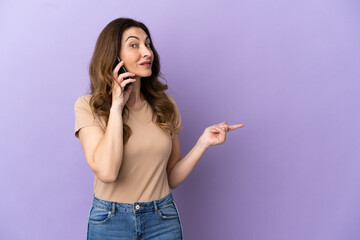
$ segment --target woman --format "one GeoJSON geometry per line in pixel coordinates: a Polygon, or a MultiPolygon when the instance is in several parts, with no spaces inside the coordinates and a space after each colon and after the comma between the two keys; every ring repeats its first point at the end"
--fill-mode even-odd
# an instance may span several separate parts
{"type": "Polygon", "coordinates": [[[88,221],[87,239],[184,239],[179,213],[169,188],[174,189],[185,180],[209,146],[225,143],[226,132],[243,126],[243,124],[228,126],[226,121],[206,128],[194,148],[182,159],[178,133],[182,128],[181,117],[175,101],[170,95],[163,92],[169,87],[159,81],[160,68],[159,57],[153,45],[149,31],[143,23],[127,18],[119,18],[109,23],[99,35],[91,61],[89,71],[91,82],[91,93],[78,98],[74,106],[75,114],[75,136],[79,139],[88,164],[94,173],[94,190],[93,203],[90,209],[88,221]],[[128,72],[117,75],[121,66],[125,67],[128,72]],[[117,57],[123,60],[114,67],[117,57]]]}

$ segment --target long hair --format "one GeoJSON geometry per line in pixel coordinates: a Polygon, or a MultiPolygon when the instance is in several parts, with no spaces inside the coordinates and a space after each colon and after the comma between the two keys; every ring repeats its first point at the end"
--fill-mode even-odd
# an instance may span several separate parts
{"type": "MultiPolygon", "coordinates": [[[[91,82],[90,88],[91,92],[90,105],[92,112],[103,118],[107,126],[112,102],[112,88],[114,80],[112,74],[113,68],[117,55],[120,51],[121,47],[121,40],[124,31],[131,27],[138,27],[144,30],[151,40],[150,32],[146,26],[142,23],[129,18],[118,18],[109,23],[102,31],[98,37],[93,55],[89,67],[90,82],[91,82]]],[[[148,77],[141,77],[141,92],[152,109],[153,115],[153,122],[173,137],[175,132],[175,110],[173,105],[163,90],[168,90],[167,84],[161,83],[158,79],[159,76],[166,80],[160,72],[160,61],[158,53],[153,45],[153,41],[150,41],[150,46],[153,52],[154,57],[152,67],[152,75],[148,77]]],[[[125,122],[123,125],[123,141],[125,146],[132,133],[131,129],[125,122]]],[[[122,115],[123,117],[130,112],[125,104],[122,115]]]]}

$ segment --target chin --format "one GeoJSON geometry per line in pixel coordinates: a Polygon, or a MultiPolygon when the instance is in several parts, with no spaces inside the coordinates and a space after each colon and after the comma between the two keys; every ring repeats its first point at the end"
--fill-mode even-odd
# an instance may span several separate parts
{"type": "Polygon", "coordinates": [[[151,70],[150,72],[144,72],[136,74],[137,76],[142,77],[150,77],[152,74],[151,70]]]}

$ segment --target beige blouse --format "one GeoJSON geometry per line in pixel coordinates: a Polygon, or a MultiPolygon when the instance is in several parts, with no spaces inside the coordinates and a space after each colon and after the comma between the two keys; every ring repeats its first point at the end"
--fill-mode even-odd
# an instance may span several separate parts
{"type": "MultiPolygon", "coordinates": [[[[132,129],[132,134],[124,147],[123,158],[118,177],[116,181],[112,183],[105,183],[101,181],[94,175],[94,193],[97,198],[109,201],[113,201],[123,203],[146,202],[162,198],[170,192],[166,170],[167,163],[172,149],[172,140],[169,134],[157,126],[152,120],[152,109],[146,101],[141,105],[136,107],[129,107],[129,117],[122,120],[132,129]]],[[[90,126],[100,126],[105,132],[106,126],[105,121],[97,115],[93,117],[89,103],[91,95],[87,94],[78,98],[74,105],[75,119],[75,136],[79,139],[78,132],[80,128],[90,126]]],[[[176,134],[180,132],[182,128],[181,116],[174,99],[168,94],[166,94],[175,107],[176,118],[175,121],[175,128],[176,134]]]]}

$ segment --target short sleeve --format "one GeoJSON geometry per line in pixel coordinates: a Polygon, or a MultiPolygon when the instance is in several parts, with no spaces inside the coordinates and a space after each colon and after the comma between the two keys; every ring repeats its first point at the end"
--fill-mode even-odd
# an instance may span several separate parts
{"type": "Polygon", "coordinates": [[[98,120],[98,119],[94,118],[91,108],[89,103],[90,97],[89,95],[85,95],[83,96],[78,98],[74,105],[75,121],[75,137],[79,138],[78,133],[78,132],[82,127],[91,126],[100,126],[101,128],[101,125],[98,120]]]}
{"type": "Polygon", "coordinates": [[[175,109],[175,121],[174,119],[175,133],[177,134],[181,131],[183,127],[181,119],[181,115],[176,103],[174,99],[168,94],[167,95],[168,97],[173,104],[173,105],[175,109]]]}

